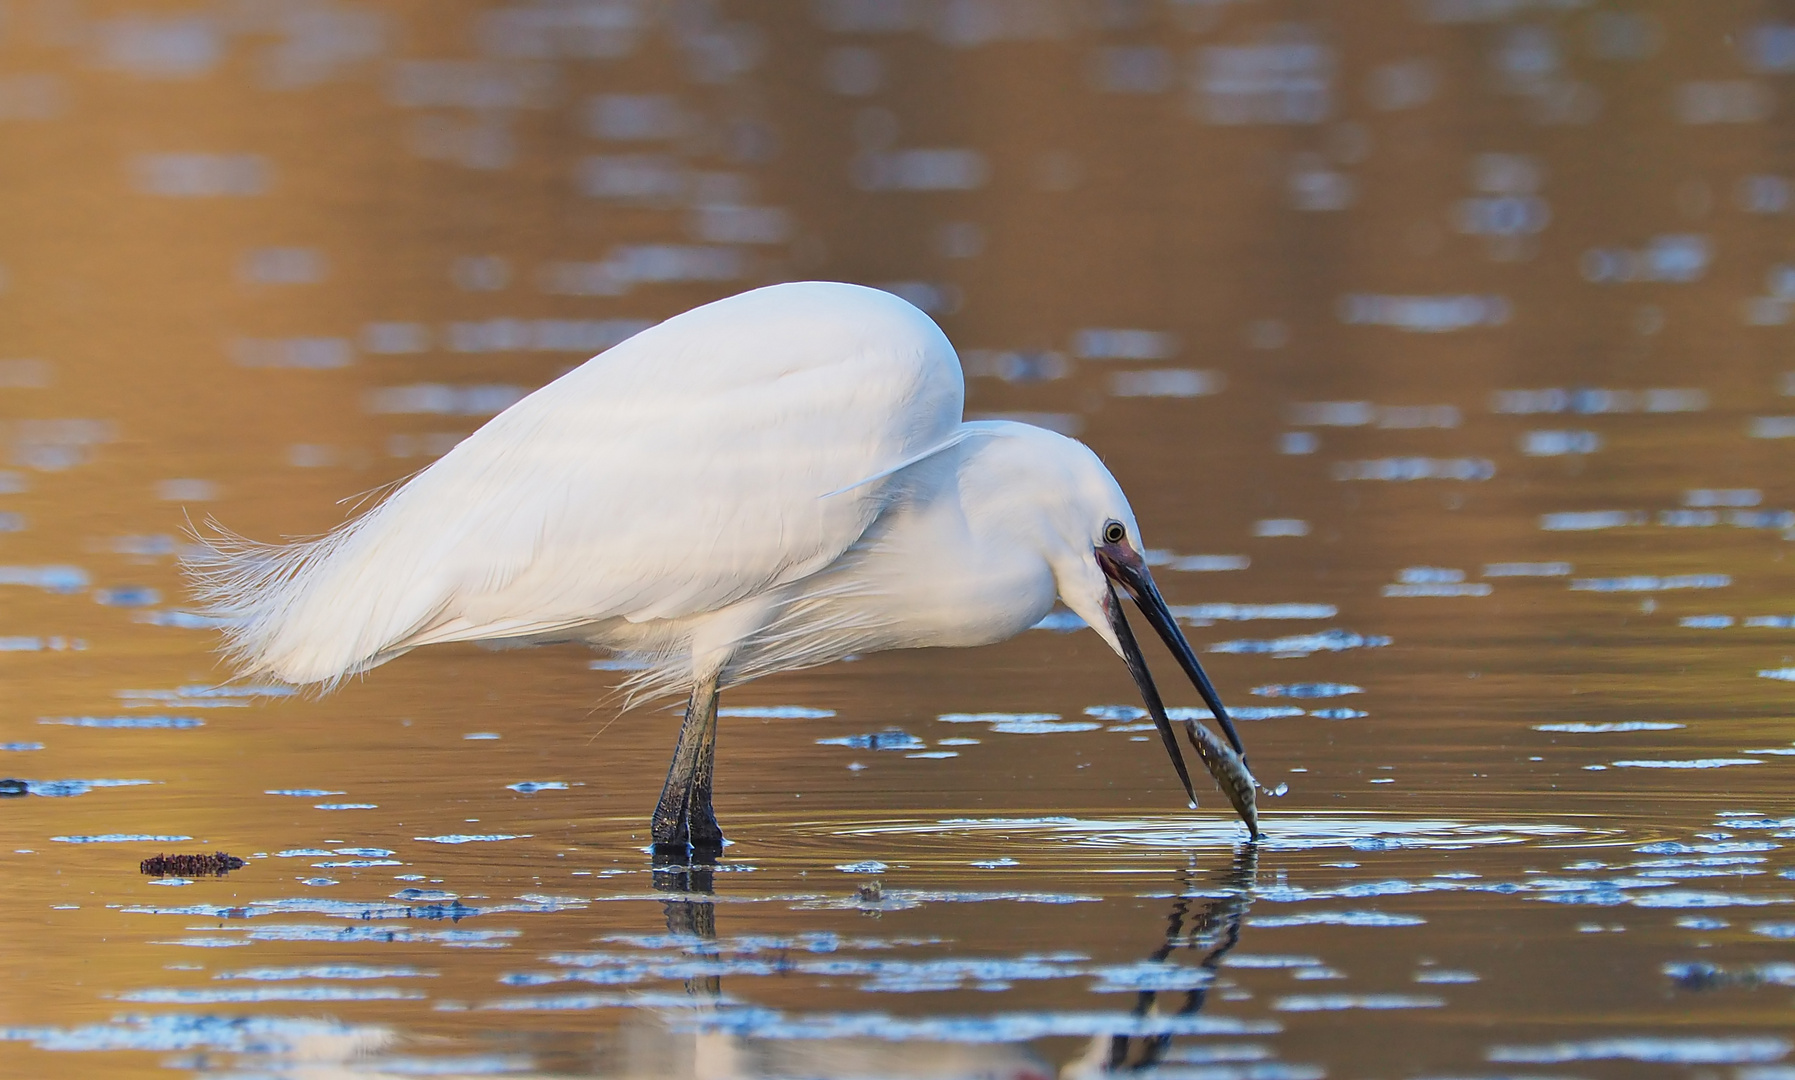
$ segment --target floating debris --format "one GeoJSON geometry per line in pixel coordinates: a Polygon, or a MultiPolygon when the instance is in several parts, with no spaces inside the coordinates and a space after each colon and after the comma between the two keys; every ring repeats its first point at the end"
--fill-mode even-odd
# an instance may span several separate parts
{"type": "Polygon", "coordinates": [[[142,860],[140,864],[140,873],[158,877],[178,877],[223,876],[248,864],[244,859],[219,851],[208,854],[196,854],[158,855],[142,860]]]}

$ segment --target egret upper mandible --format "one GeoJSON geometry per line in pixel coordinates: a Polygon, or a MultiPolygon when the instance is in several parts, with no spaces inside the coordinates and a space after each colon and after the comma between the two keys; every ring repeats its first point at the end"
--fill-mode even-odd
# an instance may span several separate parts
{"type": "Polygon", "coordinates": [[[882,649],[993,644],[1034,626],[1060,599],[1124,659],[1194,807],[1196,802],[1181,750],[1114,588],[1130,595],[1197,688],[1228,740],[1187,719],[1186,735],[1256,838],[1255,788],[1231,719],[1148,574],[1135,516],[1117,482],[1089,447],[1021,422],[963,421],[963,373],[949,340],[924,312],[884,291],[836,282],[774,284],[702,306],[642,331],[513,404],[362,515],[320,538],[269,546],[222,533],[188,565],[199,594],[225,627],[226,651],[244,673],[326,688],[423,645],[462,641],[586,641],[645,661],[630,687],[637,697],[690,692],[684,723],[651,829],[657,853],[714,855],[725,843],[711,806],[718,692],[753,678],[882,649]]]}

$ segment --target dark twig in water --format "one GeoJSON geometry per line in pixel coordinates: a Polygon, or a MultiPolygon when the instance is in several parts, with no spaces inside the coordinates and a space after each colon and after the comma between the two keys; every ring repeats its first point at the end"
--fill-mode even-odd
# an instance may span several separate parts
{"type": "Polygon", "coordinates": [[[141,861],[140,873],[161,877],[179,876],[184,877],[213,875],[221,877],[246,865],[244,859],[220,851],[210,854],[185,855],[160,855],[141,861]]]}

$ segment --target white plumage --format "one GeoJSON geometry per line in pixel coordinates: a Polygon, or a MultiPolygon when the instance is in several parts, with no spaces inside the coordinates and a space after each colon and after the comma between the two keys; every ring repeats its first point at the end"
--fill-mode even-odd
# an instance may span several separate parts
{"type": "Polygon", "coordinates": [[[693,688],[693,704],[655,834],[686,836],[661,820],[709,811],[709,751],[717,688],[766,674],[892,647],[977,645],[1004,639],[1034,625],[1060,596],[1146,679],[1109,585],[1112,578],[1157,607],[1147,613],[1190,672],[1196,666],[1140,561],[1135,519],[1118,485],[1088,447],[1043,429],[1007,422],[962,423],[963,379],[952,345],[928,317],[896,296],[855,285],[813,282],[766,287],[697,308],[644,331],[517,402],[361,516],[325,536],[280,547],[222,535],[189,568],[207,608],[224,621],[228,651],[245,673],[327,687],[423,645],[469,640],[581,640],[644,658],[648,667],[630,686],[637,698],[693,688]]]}
{"type": "MultiPolygon", "coordinates": [[[[960,446],[973,433],[1024,440],[1023,455],[1088,451],[1051,433],[1012,424],[961,425],[963,382],[954,350],[933,322],[908,303],[881,291],[834,283],[797,283],[761,289],[695,309],[642,332],[513,405],[363,515],[323,538],[279,547],[224,539],[193,568],[210,610],[226,620],[230,652],[247,671],[293,683],[333,683],[421,645],[496,638],[576,638],[657,658],[655,689],[676,690],[688,680],[683,648],[696,636],[710,651],[758,637],[760,654],[738,656],[726,683],[781,667],[822,662],[879,644],[934,644],[929,635],[890,625],[911,583],[891,553],[937,562],[911,542],[917,529],[951,533],[954,504],[918,487],[977,481],[960,475],[969,461],[1005,455],[990,437],[960,446]],[[837,650],[814,640],[817,623],[845,633],[837,650]],[[948,458],[881,475],[931,449],[948,458]]],[[[1048,590],[994,630],[1045,612],[1053,599],[1048,590]]]]}

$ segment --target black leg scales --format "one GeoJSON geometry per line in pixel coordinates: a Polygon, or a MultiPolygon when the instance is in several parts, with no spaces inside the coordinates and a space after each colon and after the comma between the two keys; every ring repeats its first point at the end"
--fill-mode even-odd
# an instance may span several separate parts
{"type": "Polygon", "coordinates": [[[718,697],[715,677],[695,687],[681,728],[678,743],[661,796],[652,819],[651,833],[656,864],[682,864],[694,859],[708,862],[720,854],[725,841],[712,809],[712,788],[718,697]]]}

